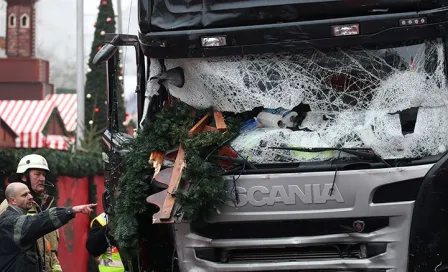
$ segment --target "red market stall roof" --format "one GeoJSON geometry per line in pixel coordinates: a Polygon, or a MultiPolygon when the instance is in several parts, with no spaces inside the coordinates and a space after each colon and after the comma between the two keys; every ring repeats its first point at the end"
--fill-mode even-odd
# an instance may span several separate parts
{"type": "Polygon", "coordinates": [[[5,100],[0,102],[0,116],[11,128],[19,137],[16,138],[16,147],[27,148],[41,148],[46,147],[46,137],[42,133],[43,130],[54,109],[54,104],[46,101],[38,100],[30,101],[32,100],[5,100]]]}
{"type": "Polygon", "coordinates": [[[0,118],[0,148],[6,148],[4,147],[11,148],[15,147],[15,139],[19,136],[15,134],[15,133],[4,120],[0,118]]]}
{"type": "Polygon", "coordinates": [[[59,135],[49,135],[46,137],[47,141],[47,147],[52,149],[63,150],[68,150],[70,145],[73,145],[75,140],[75,138],[74,137],[70,137],[59,135]]]}
{"type": "Polygon", "coordinates": [[[61,117],[68,132],[74,132],[76,128],[77,118],[77,94],[53,94],[48,97],[48,101],[54,102],[60,113],[61,117]]]}
{"type": "Polygon", "coordinates": [[[11,129],[18,136],[15,140],[15,146],[18,148],[44,148],[52,146],[56,147],[56,149],[67,149],[66,138],[64,135],[52,135],[48,140],[46,135],[44,135],[43,131],[45,127],[49,122],[54,113],[59,114],[54,101],[44,100],[4,100],[0,102],[0,117],[11,129]]]}

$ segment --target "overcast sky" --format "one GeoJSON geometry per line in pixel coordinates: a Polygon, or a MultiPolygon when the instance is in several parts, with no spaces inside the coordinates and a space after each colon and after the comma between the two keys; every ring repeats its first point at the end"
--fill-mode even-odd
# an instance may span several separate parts
{"type": "MultiPolygon", "coordinates": [[[[42,47],[53,52],[51,62],[66,58],[76,60],[76,0],[39,0],[36,5],[36,12],[37,14],[36,47],[42,47]]],[[[94,27],[98,14],[98,7],[101,1],[99,0],[84,0],[84,50],[85,60],[89,58],[91,44],[93,39],[94,27]]],[[[123,33],[136,35],[138,33],[137,16],[137,0],[122,0],[122,19],[123,33]]],[[[128,47],[126,54],[125,73],[125,94],[128,99],[132,97],[135,89],[136,77],[135,54],[132,48],[128,47]]],[[[0,36],[5,36],[5,2],[0,0],[1,19],[0,20],[0,36]]],[[[113,0],[115,12],[117,13],[117,5],[116,0],[113,0]]]]}

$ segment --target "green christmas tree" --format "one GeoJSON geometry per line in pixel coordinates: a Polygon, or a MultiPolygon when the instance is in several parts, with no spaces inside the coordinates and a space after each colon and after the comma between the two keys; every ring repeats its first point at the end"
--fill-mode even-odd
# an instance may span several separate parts
{"type": "MultiPolygon", "coordinates": [[[[105,43],[105,33],[116,33],[115,22],[115,15],[112,0],[100,0],[99,11],[96,23],[94,24],[95,30],[88,66],[89,66],[85,88],[85,131],[85,135],[101,135],[107,127],[107,74],[105,65],[92,65],[93,58],[105,43]]],[[[125,119],[125,115],[123,93],[123,78],[122,65],[118,65],[117,72],[118,110],[120,131],[124,132],[122,123],[125,119]]],[[[85,141],[93,141],[99,144],[99,140],[91,137],[85,137],[85,141]]],[[[91,146],[92,143],[86,143],[82,146],[91,146]]],[[[119,63],[122,63],[120,58],[119,63]]]]}

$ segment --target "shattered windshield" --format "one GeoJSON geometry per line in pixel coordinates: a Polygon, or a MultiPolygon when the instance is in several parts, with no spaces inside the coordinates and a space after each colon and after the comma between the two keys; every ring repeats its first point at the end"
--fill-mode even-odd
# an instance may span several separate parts
{"type": "MultiPolygon", "coordinates": [[[[335,155],[333,151],[311,153],[288,150],[273,150],[270,146],[288,146],[305,148],[322,147],[370,147],[383,158],[413,158],[437,154],[445,151],[448,141],[448,110],[443,41],[423,41],[423,42],[378,49],[355,48],[325,52],[314,50],[293,54],[274,54],[238,57],[166,60],[167,68],[183,67],[185,75],[185,85],[181,88],[169,86],[170,92],[181,100],[197,108],[213,107],[220,111],[238,113],[251,111],[255,108],[276,109],[281,108],[294,113],[296,123],[292,126],[264,126],[244,131],[232,142],[232,146],[245,157],[256,163],[264,163],[278,161],[305,161],[330,159],[335,155]]],[[[157,61],[152,61],[152,73],[158,73],[157,61]]]]}

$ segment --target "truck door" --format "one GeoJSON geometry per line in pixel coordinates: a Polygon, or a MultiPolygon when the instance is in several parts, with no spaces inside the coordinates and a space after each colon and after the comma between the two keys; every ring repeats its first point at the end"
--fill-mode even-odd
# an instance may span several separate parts
{"type": "Polygon", "coordinates": [[[415,203],[412,220],[409,244],[409,263],[407,271],[411,272],[418,271],[448,271],[448,152],[432,167],[425,177],[418,193],[415,203]]]}

